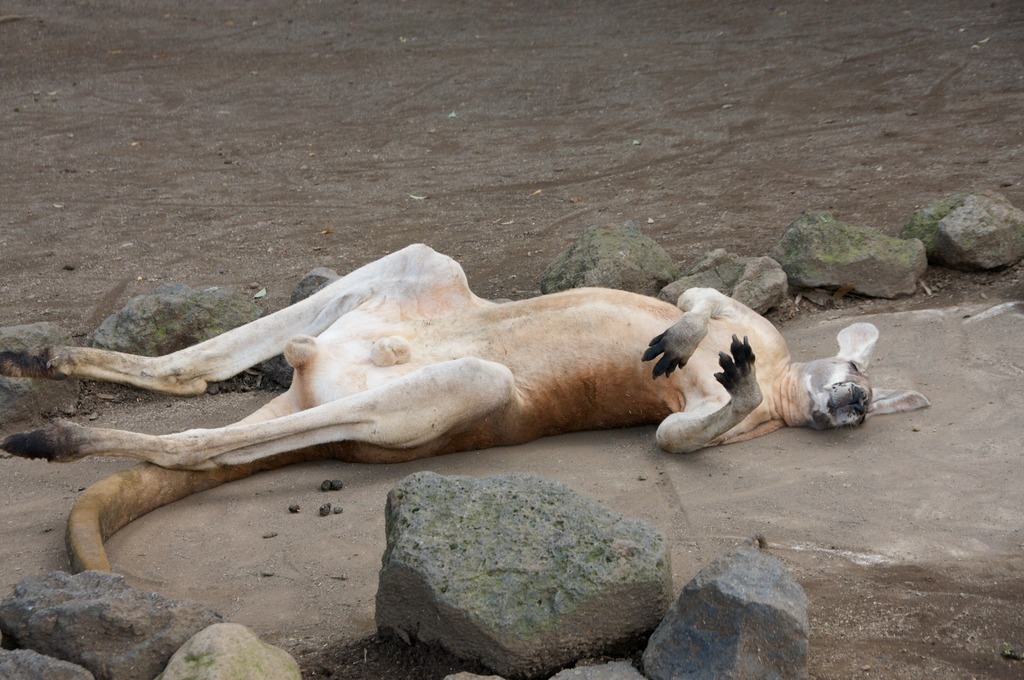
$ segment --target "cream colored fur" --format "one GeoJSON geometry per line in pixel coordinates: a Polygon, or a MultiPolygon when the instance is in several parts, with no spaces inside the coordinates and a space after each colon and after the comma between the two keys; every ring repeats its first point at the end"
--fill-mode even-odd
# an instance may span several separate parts
{"type": "Polygon", "coordinates": [[[890,412],[928,405],[916,392],[888,392],[885,409],[871,409],[871,388],[864,371],[878,332],[862,323],[841,334],[841,356],[804,364],[792,363],[784,339],[769,321],[712,289],[692,289],[681,296],[678,307],[647,297],[609,289],[580,289],[501,305],[473,295],[457,262],[417,244],[350,273],[304,301],[208,341],[163,357],[149,358],[84,348],[57,348],[35,357],[7,356],[0,364],[0,374],[107,380],[180,395],[201,394],[210,382],[223,380],[281,352],[295,369],[292,388],[235,425],[157,436],[59,423],[49,430],[10,437],[2,445],[15,454],[64,461],[89,455],[132,456],[164,470],[144,466],[85,493],[69,523],[69,546],[78,567],[109,568],[101,541],[138,514],[202,488],[281,464],[321,457],[367,462],[397,462],[459,450],[511,445],[566,431],[659,423],[656,443],[669,452],[686,452],[763,434],[785,425],[831,426],[858,422],[873,412],[890,412]],[[148,496],[134,487],[160,483],[163,491],[148,496]],[[652,365],[658,366],[662,377],[652,377],[652,365]]]}

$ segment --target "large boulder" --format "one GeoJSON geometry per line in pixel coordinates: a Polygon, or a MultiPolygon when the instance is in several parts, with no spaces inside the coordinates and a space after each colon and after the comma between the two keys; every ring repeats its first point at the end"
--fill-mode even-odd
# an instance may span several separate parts
{"type": "Polygon", "coordinates": [[[721,680],[798,679],[808,677],[806,662],[809,630],[806,594],[779,561],[761,550],[757,538],[743,543],[731,553],[712,561],[683,590],[649,641],[643,656],[644,673],[651,680],[721,680]]]}
{"type": "Polygon", "coordinates": [[[147,356],[162,356],[206,340],[259,318],[262,312],[250,295],[225,287],[210,287],[194,289],[182,284],[166,284],[158,287],[151,293],[131,298],[122,310],[106,318],[92,336],[91,346],[98,348],[147,356]]]}
{"type": "MultiPolygon", "coordinates": [[[[41,414],[48,415],[60,414],[71,415],[76,410],[79,393],[79,384],[77,380],[58,381],[0,377],[0,422],[11,422],[23,419],[31,419],[41,414]]],[[[55,324],[42,322],[32,324],[4,327],[0,327],[0,352],[8,351],[12,352],[33,351],[50,346],[70,345],[72,341],[69,335],[55,324]]]]}
{"type": "Polygon", "coordinates": [[[97,680],[151,680],[159,673],[173,653],[194,634],[221,619],[218,614],[197,603],[172,600],[128,587],[121,575],[89,571],[72,576],[60,571],[21,580],[8,597],[0,602],[0,626],[4,642],[77,664],[91,671],[97,680]]]}
{"type": "Polygon", "coordinates": [[[755,311],[762,314],[782,304],[787,300],[788,286],[788,277],[779,263],[768,257],[745,257],[730,253],[723,249],[715,249],[708,253],[685,271],[682,277],[664,287],[659,294],[660,298],[674,304],[686,289],[701,287],[714,289],[741,302],[755,311]]]}
{"type": "Polygon", "coordinates": [[[901,239],[890,237],[874,229],[841,223],[828,213],[805,212],[790,224],[770,255],[781,264],[792,284],[809,288],[847,288],[853,292],[872,297],[891,298],[916,292],[918,279],[928,266],[924,245],[919,239],[901,239]]]}
{"type": "Polygon", "coordinates": [[[377,627],[407,639],[439,644],[458,656],[477,661],[504,676],[529,677],[552,672],[579,658],[597,656],[635,644],[656,627],[671,598],[669,557],[664,536],[650,525],[617,514],[555,482],[522,475],[510,475],[481,479],[448,477],[426,472],[407,477],[388,494],[386,510],[387,545],[376,600],[377,627]]]}
{"type": "Polygon", "coordinates": [[[679,271],[666,251],[659,245],[641,232],[631,221],[621,227],[601,226],[590,227],[564,252],[551,263],[543,274],[540,283],[541,291],[546,294],[573,288],[590,286],[613,288],[655,296],[660,289],[678,277],[679,271]]]}
{"type": "Polygon", "coordinates": [[[918,238],[925,244],[928,258],[931,263],[965,270],[990,269],[1009,266],[1024,258],[1024,212],[1010,204],[1002,195],[992,193],[956,194],[931,204],[915,212],[903,226],[901,232],[902,238],[918,238]]]}
{"type": "Polygon", "coordinates": [[[286,651],[263,642],[253,631],[243,625],[232,623],[218,623],[205,628],[191,638],[173,654],[165,669],[155,680],[301,680],[299,665],[286,651]]]}

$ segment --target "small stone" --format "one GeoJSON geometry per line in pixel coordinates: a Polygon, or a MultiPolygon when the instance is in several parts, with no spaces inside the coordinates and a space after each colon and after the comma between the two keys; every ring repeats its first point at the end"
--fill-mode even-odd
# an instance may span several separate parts
{"type": "Polygon", "coordinates": [[[1001,654],[1003,658],[1014,660],[1024,660],[1024,646],[1017,644],[1004,642],[1002,647],[1001,654]]]}
{"type": "Polygon", "coordinates": [[[276,680],[301,680],[301,673],[297,662],[284,650],[266,643],[259,639],[254,632],[242,625],[230,623],[218,623],[204,629],[192,637],[171,657],[159,679],[164,680],[207,680],[237,678],[272,678],[276,680]]]}
{"type": "Polygon", "coordinates": [[[330,481],[330,490],[341,490],[343,487],[343,481],[336,479],[330,481]]]}
{"type": "Polygon", "coordinates": [[[295,514],[300,512],[300,506],[297,504],[291,504],[288,509],[290,513],[291,513],[295,514]]]}
{"type": "Polygon", "coordinates": [[[325,480],[321,483],[320,487],[321,491],[325,492],[331,490],[331,480],[325,480]]]}
{"type": "Polygon", "coordinates": [[[342,514],[343,510],[343,508],[339,506],[335,506],[333,509],[333,513],[336,514],[342,514]]]}
{"type": "Polygon", "coordinates": [[[331,512],[332,507],[330,503],[326,503],[319,507],[319,515],[323,517],[324,516],[328,516],[331,512]]]}

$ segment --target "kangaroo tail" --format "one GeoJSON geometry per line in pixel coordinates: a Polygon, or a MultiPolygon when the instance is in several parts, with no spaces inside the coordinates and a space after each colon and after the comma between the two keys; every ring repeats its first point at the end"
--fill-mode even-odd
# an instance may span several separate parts
{"type": "Polygon", "coordinates": [[[110,563],[103,543],[117,531],[136,519],[160,507],[199,492],[264,471],[277,468],[293,463],[323,457],[307,449],[282,454],[244,464],[220,467],[210,470],[196,471],[167,469],[148,463],[142,463],[110,475],[87,488],[74,504],[69,516],[65,536],[65,542],[72,570],[76,572],[88,570],[111,571],[110,563]]]}

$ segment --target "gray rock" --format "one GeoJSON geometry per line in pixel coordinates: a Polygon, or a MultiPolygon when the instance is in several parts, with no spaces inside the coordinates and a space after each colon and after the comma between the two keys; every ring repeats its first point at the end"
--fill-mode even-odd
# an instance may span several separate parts
{"type": "Polygon", "coordinates": [[[930,263],[966,270],[991,269],[1009,266],[1024,258],[1024,212],[1010,204],[1003,196],[992,193],[956,194],[916,211],[901,229],[902,238],[918,238],[924,242],[930,263]]]}
{"type": "Polygon", "coordinates": [[[588,228],[569,248],[551,263],[545,271],[540,282],[541,290],[545,294],[578,287],[591,286],[614,288],[655,296],[660,289],[678,277],[679,271],[666,251],[654,241],[640,232],[631,221],[622,227],[601,226],[588,228]]]}
{"type": "Polygon", "coordinates": [[[159,673],[173,653],[196,632],[221,620],[219,615],[197,603],[173,600],[129,588],[120,575],[89,571],[72,576],[60,571],[24,579],[16,585],[11,595],[0,602],[0,625],[5,641],[83,666],[93,673],[98,680],[151,680],[159,673]]]}
{"type": "Polygon", "coordinates": [[[755,540],[748,540],[731,553],[715,560],[700,572],[683,590],[649,641],[643,656],[644,673],[649,680],[746,679],[796,679],[808,677],[806,662],[809,629],[806,595],[780,562],[762,551],[755,540]]]}
{"type": "Polygon", "coordinates": [[[674,304],[685,290],[698,287],[713,288],[739,301],[759,313],[764,313],[782,304],[787,300],[788,288],[788,277],[778,262],[768,257],[744,257],[730,253],[723,249],[717,249],[710,252],[685,271],[682,277],[664,287],[659,294],[660,298],[674,304]]]}
{"type": "Polygon", "coordinates": [[[763,313],[780,306],[788,300],[788,277],[781,265],[772,258],[766,256],[754,258],[748,262],[741,277],[734,286],[731,296],[759,313],[763,313]]]}
{"type": "Polygon", "coordinates": [[[234,623],[218,623],[205,628],[191,638],[173,654],[165,669],[155,680],[301,680],[299,665],[286,651],[263,642],[250,628],[234,623]]]}
{"type": "Polygon", "coordinates": [[[310,271],[302,277],[291,294],[290,304],[294,304],[309,297],[340,278],[339,274],[335,270],[323,267],[317,267],[310,271]]]}
{"type": "Polygon", "coordinates": [[[386,513],[387,544],[376,600],[376,616],[379,629],[394,632],[406,639],[439,644],[460,657],[475,660],[502,675],[520,677],[555,671],[578,658],[598,656],[643,639],[657,625],[671,597],[669,556],[663,535],[648,524],[620,516],[554,482],[518,474],[488,478],[446,477],[427,472],[410,475],[388,494],[386,513]]]}
{"type": "Polygon", "coordinates": [[[644,680],[643,676],[628,661],[616,661],[610,663],[592,666],[580,666],[563,670],[553,676],[550,680],[644,680]]]}
{"type": "MultiPolygon", "coordinates": [[[[23,419],[30,419],[42,414],[48,415],[57,414],[70,415],[75,412],[79,394],[79,382],[75,380],[58,381],[0,377],[0,422],[11,422],[23,419]]],[[[54,324],[42,322],[25,325],[0,327],[0,351],[32,351],[51,346],[69,345],[73,342],[67,333],[54,324]]]]}
{"type": "Polygon", "coordinates": [[[484,676],[465,671],[445,676],[443,680],[504,680],[501,676],[491,675],[484,676]]]}
{"type": "Polygon", "coordinates": [[[261,311],[249,295],[226,287],[212,287],[193,289],[183,284],[168,284],[157,287],[152,293],[132,298],[121,311],[106,318],[92,336],[91,343],[93,347],[148,356],[161,356],[198,343],[259,318],[261,311]]]}
{"type": "Polygon", "coordinates": [[[295,370],[287,363],[282,353],[281,355],[277,355],[258,364],[254,368],[260,372],[266,379],[263,383],[264,387],[275,389],[280,388],[287,389],[291,384],[295,370]]]}
{"type": "Polygon", "coordinates": [[[22,649],[12,651],[0,650],[0,677],[4,680],[95,680],[94,675],[83,667],[66,661],[43,655],[31,650],[22,649]]]}
{"type": "Polygon", "coordinates": [[[849,225],[837,221],[828,213],[815,213],[805,212],[790,224],[772,251],[772,257],[781,264],[793,285],[814,288],[835,289],[849,287],[853,292],[872,297],[892,298],[915,293],[920,276],[928,266],[924,245],[919,239],[896,239],[871,228],[849,225]]]}
{"type": "Polygon", "coordinates": [[[924,243],[930,262],[935,255],[935,237],[937,233],[939,222],[951,212],[962,205],[967,195],[963,193],[958,193],[941,200],[932,203],[914,212],[913,214],[901,228],[900,237],[906,239],[917,238],[924,243]]]}
{"type": "MultiPolygon", "coordinates": [[[[334,270],[323,267],[313,269],[303,276],[297,284],[290,297],[290,304],[294,304],[307,298],[341,277],[334,270]]],[[[291,384],[293,376],[293,368],[288,364],[283,355],[278,355],[260,363],[256,368],[267,378],[266,387],[273,387],[288,388],[291,384]]]]}

